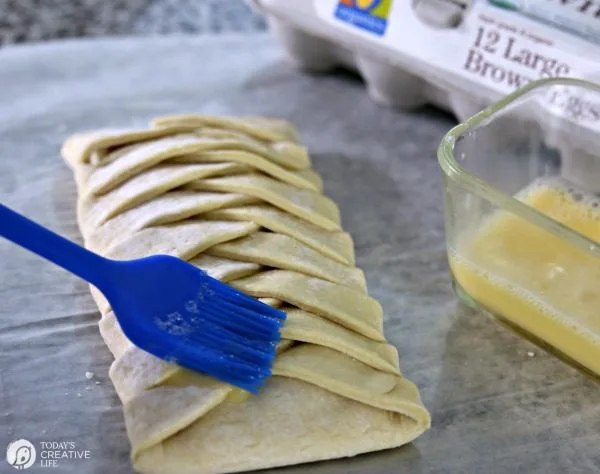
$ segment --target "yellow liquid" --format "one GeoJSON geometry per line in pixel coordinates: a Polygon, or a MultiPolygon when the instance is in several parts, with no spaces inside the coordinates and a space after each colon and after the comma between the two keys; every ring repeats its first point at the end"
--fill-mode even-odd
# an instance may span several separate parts
{"type": "MultiPolygon", "coordinates": [[[[600,257],[573,246],[565,241],[506,211],[498,211],[476,231],[460,236],[456,248],[451,251],[450,264],[456,281],[473,299],[491,312],[529,333],[595,374],[600,375],[600,257]]],[[[519,194],[517,198],[596,242],[600,242],[600,205],[594,197],[575,194],[555,180],[537,182],[519,194]]]]}
{"type": "Polygon", "coordinates": [[[252,395],[251,393],[246,391],[239,388],[233,388],[229,394],[228,396],[228,400],[232,403],[240,404],[248,400],[252,395]]]}

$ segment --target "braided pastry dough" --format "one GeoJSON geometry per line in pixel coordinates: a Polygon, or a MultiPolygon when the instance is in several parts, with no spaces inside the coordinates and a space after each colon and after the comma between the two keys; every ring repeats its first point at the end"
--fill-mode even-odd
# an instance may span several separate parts
{"type": "Polygon", "coordinates": [[[100,324],[101,334],[115,358],[109,373],[124,407],[125,422],[132,447],[132,463],[139,472],[151,474],[186,474],[237,472],[342,457],[399,446],[414,440],[430,426],[430,416],[422,404],[417,388],[400,373],[397,349],[386,342],[383,332],[383,310],[377,301],[369,297],[363,272],[355,267],[352,240],[341,228],[338,207],[322,193],[322,182],[290,124],[275,119],[174,116],[156,119],[147,130],[103,130],[75,135],[66,141],[61,153],[74,172],[79,193],[78,220],[87,248],[114,259],[131,259],[159,253],[181,257],[204,269],[212,276],[288,312],[272,376],[259,396],[241,397],[239,391],[213,379],[164,362],[135,347],[125,338],[106,300],[93,288],[92,292],[102,313],[100,324]]]}

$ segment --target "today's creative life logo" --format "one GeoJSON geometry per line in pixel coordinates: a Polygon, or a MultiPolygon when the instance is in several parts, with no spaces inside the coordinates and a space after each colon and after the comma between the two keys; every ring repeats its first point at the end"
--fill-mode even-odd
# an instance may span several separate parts
{"type": "Polygon", "coordinates": [[[18,470],[22,470],[30,468],[36,462],[36,450],[32,443],[24,439],[20,439],[9,444],[7,448],[6,459],[9,465],[18,470]]]}
{"type": "Polygon", "coordinates": [[[32,442],[26,439],[20,439],[11,443],[7,446],[6,453],[6,462],[15,469],[20,470],[27,470],[35,464],[38,458],[37,466],[44,468],[59,468],[68,463],[92,460],[90,450],[84,449],[80,449],[75,441],[41,441],[37,443],[37,450],[32,442]]]}
{"type": "Polygon", "coordinates": [[[343,22],[351,24],[357,27],[375,34],[379,36],[383,36],[387,27],[389,14],[391,9],[392,0],[339,0],[335,12],[335,17],[343,22]]]}

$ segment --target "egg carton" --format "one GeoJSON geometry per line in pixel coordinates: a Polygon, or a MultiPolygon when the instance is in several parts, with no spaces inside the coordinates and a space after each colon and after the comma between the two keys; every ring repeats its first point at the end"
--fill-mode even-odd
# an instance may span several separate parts
{"type": "Polygon", "coordinates": [[[450,111],[461,121],[532,79],[557,76],[600,78],[600,46],[511,11],[503,10],[485,1],[461,0],[362,0],[253,0],[253,5],[265,15],[272,31],[293,61],[302,69],[311,72],[324,72],[342,66],[358,72],[364,78],[369,95],[378,103],[403,109],[413,109],[429,103],[450,111]],[[345,4],[379,4],[380,11],[354,8],[345,4]],[[373,25],[364,26],[370,17],[375,19],[373,25]]]}
{"type": "MultiPolygon", "coordinates": [[[[513,11],[503,9],[484,0],[250,0],[254,7],[264,14],[274,35],[282,45],[290,59],[304,71],[319,73],[330,71],[341,66],[361,74],[371,99],[382,105],[408,110],[431,104],[454,114],[459,121],[464,121],[487,106],[535,79],[557,77],[575,77],[595,81],[600,80],[600,45],[513,11]]],[[[596,158],[600,144],[600,121],[585,126],[592,129],[593,140],[586,139],[584,143],[570,143],[568,134],[556,134],[556,120],[548,128],[547,145],[559,150],[565,161],[565,170],[573,168],[569,163],[587,162],[586,168],[569,172],[581,179],[592,176],[600,184],[600,159],[596,158]],[[574,154],[590,154],[588,160],[570,159],[574,154]]],[[[518,139],[527,128],[520,127],[516,121],[506,120],[507,126],[499,140],[518,139]]],[[[552,115],[552,106],[535,113],[534,120],[539,122],[552,115]]]]}

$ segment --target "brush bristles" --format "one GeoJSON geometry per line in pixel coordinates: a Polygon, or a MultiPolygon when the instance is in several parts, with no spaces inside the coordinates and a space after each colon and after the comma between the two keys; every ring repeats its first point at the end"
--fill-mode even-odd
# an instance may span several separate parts
{"type": "Polygon", "coordinates": [[[191,347],[184,345],[184,347],[179,346],[177,357],[172,358],[171,361],[189,369],[200,372],[241,388],[252,393],[256,394],[266,379],[271,376],[271,372],[270,368],[275,355],[275,351],[271,356],[270,361],[265,361],[260,365],[243,361],[228,353],[212,350],[200,350],[195,345],[191,347]]]}
{"type": "Polygon", "coordinates": [[[212,349],[216,352],[234,357],[238,360],[249,363],[261,365],[271,363],[276,343],[264,340],[246,339],[239,337],[227,337],[224,332],[218,330],[205,330],[193,332],[186,336],[186,339],[192,343],[196,343],[212,349]]]}
{"type": "Polygon", "coordinates": [[[217,292],[220,298],[225,301],[232,303],[237,307],[242,307],[246,309],[260,314],[266,316],[281,320],[285,320],[285,313],[277,309],[267,305],[258,300],[227,285],[213,278],[209,283],[209,287],[217,292]]]}
{"type": "Polygon", "coordinates": [[[273,308],[214,279],[208,277],[206,282],[197,294],[195,300],[188,301],[184,310],[154,320],[156,326],[167,334],[176,349],[166,358],[184,367],[204,373],[253,393],[257,393],[258,389],[271,374],[271,369],[276,353],[276,347],[280,339],[280,329],[286,317],[285,312],[273,308]]]}

